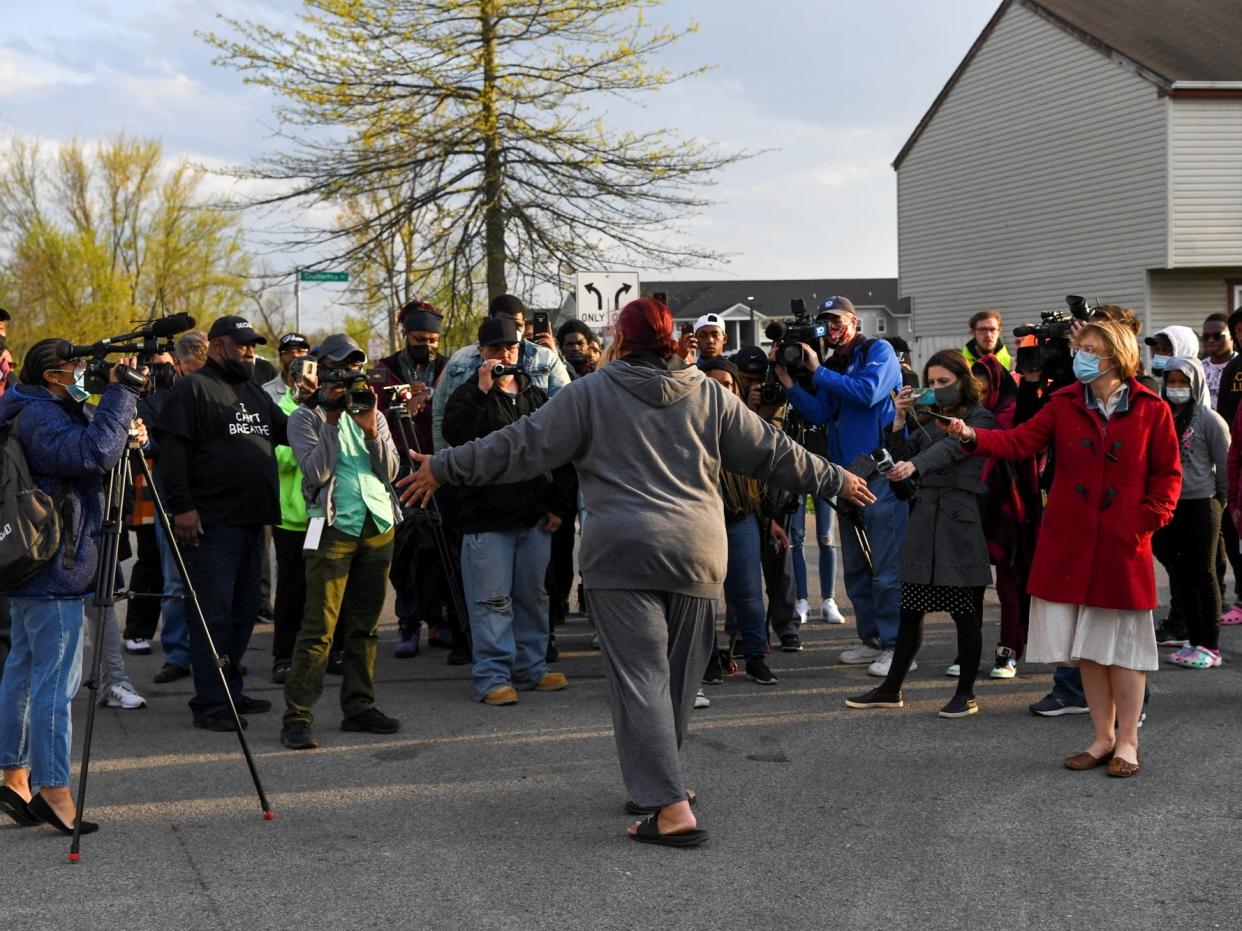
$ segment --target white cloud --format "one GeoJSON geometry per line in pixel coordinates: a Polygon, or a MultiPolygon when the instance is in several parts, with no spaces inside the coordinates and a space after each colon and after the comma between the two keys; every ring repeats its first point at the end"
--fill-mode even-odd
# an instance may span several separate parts
{"type": "Polygon", "coordinates": [[[0,97],[18,97],[34,91],[55,85],[77,85],[89,83],[92,79],[89,74],[73,70],[43,59],[31,53],[11,47],[0,47],[0,97]]]}

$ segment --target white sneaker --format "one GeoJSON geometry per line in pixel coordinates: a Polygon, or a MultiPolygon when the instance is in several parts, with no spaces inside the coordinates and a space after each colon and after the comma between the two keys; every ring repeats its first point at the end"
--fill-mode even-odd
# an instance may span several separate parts
{"type": "MultiPolygon", "coordinates": [[[[884,677],[888,675],[894,655],[894,649],[887,649],[883,651],[881,656],[869,665],[867,672],[869,675],[877,677],[884,677]]],[[[912,661],[910,666],[908,672],[912,672],[918,669],[917,663],[912,661]]]]}
{"type": "Polygon", "coordinates": [[[800,625],[804,625],[808,622],[809,610],[809,604],[807,599],[803,598],[797,600],[794,607],[795,611],[799,618],[800,625]]]}
{"type": "Polygon", "coordinates": [[[945,674],[949,677],[953,677],[957,678],[960,677],[960,664],[955,663],[947,667],[945,674]]]}
{"type": "Polygon", "coordinates": [[[693,708],[698,709],[710,707],[711,703],[706,695],[704,690],[701,688],[697,690],[693,708]]]}
{"type": "Polygon", "coordinates": [[[133,639],[125,639],[124,644],[125,648],[128,653],[138,655],[150,655],[152,651],[150,640],[143,638],[135,638],[133,639]]]}
{"type": "Polygon", "coordinates": [[[125,710],[134,710],[144,708],[148,702],[130,686],[125,684],[114,684],[104,691],[101,704],[106,707],[119,708],[125,710]]]}
{"type": "Polygon", "coordinates": [[[863,665],[870,664],[882,655],[884,651],[872,647],[866,644],[859,645],[843,652],[839,656],[839,662],[848,665],[863,665]]]}
{"type": "Polygon", "coordinates": [[[846,619],[833,598],[828,598],[823,600],[821,611],[822,618],[826,623],[833,624],[844,624],[846,619]]]}

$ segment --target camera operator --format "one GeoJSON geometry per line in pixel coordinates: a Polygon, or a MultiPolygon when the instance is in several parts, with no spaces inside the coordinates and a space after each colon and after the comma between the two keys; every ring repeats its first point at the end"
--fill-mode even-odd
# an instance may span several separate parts
{"type": "MultiPolygon", "coordinates": [[[[214,322],[208,332],[208,358],[203,368],[177,381],[157,420],[157,438],[160,444],[157,475],[190,578],[215,648],[224,661],[228,690],[239,714],[269,712],[271,702],[245,696],[242,663],[260,610],[264,527],[280,521],[279,486],[274,447],[287,441],[287,418],[253,377],[255,346],[266,342],[241,316],[223,316],[214,322]]],[[[189,624],[190,660],[196,693],[189,703],[195,727],[226,733],[234,728],[224,689],[200,625],[189,624]]]]}
{"type": "MultiPolygon", "coordinates": [[[[35,485],[59,503],[62,542],[51,561],[9,595],[15,641],[0,687],[0,767],[3,771],[0,807],[22,826],[45,822],[70,834],[77,814],[69,788],[72,735],[71,703],[81,681],[84,598],[94,590],[100,541],[104,474],[114,467],[124,453],[137,410],[137,393],[119,379],[121,365],[135,365],[128,359],[111,369],[108,386],[91,418],[85,411],[85,368],[70,356],[71,343],[56,338],[37,341],[24,358],[20,385],[0,399],[0,423],[16,431],[35,485]]],[[[83,821],[80,833],[92,833],[98,825],[83,821]]]]}
{"type": "MultiPolygon", "coordinates": [[[[575,509],[576,502],[563,468],[522,481],[461,489],[462,577],[474,649],[473,698],[490,705],[510,705],[518,701],[517,688],[552,692],[567,687],[566,676],[548,670],[549,608],[545,584],[552,534],[575,509]]],[[[546,403],[546,394],[521,375],[493,375],[493,366],[515,366],[521,341],[511,320],[502,316],[484,321],[478,329],[478,344],[482,361],[477,373],[455,391],[446,408],[444,438],[455,447],[490,434],[529,415],[546,403]]]]}
{"type": "MultiPolygon", "coordinates": [[[[433,398],[433,436],[436,452],[447,447],[442,431],[444,412],[448,399],[478,369],[482,359],[477,345],[470,345],[456,352],[446,366],[433,398]]],[[[518,364],[526,373],[532,384],[545,392],[550,399],[571,380],[565,365],[556,351],[524,338],[520,344],[518,364]]],[[[525,304],[515,296],[504,293],[491,300],[488,310],[488,318],[504,317],[510,320],[519,334],[525,330],[527,311],[525,304]]]]}
{"type": "MultiPolygon", "coordinates": [[[[305,616],[298,634],[284,691],[286,705],[280,741],[289,749],[311,749],[319,745],[311,730],[313,706],[321,695],[332,642],[338,626],[344,626],[344,679],[340,692],[342,730],[380,734],[396,733],[401,724],[376,708],[374,680],[379,616],[383,607],[400,508],[389,486],[398,474],[398,456],[385,418],[380,416],[374,395],[365,382],[366,353],[346,334],[332,334],[318,347],[319,387],[315,395],[289,416],[289,441],[304,476],[303,492],[308,504],[308,516],[322,527],[317,547],[307,546],[305,616]]],[[[310,545],[316,524],[307,533],[310,545]]]]}
{"type": "MultiPolygon", "coordinates": [[[[795,383],[785,366],[775,365],[775,371],[795,410],[810,423],[827,425],[829,458],[839,466],[848,466],[880,446],[896,412],[891,394],[902,385],[900,366],[889,342],[867,339],[860,333],[853,303],[842,296],[823,300],[817,318],[828,326],[824,344],[831,352],[822,364],[813,347],[802,344],[802,367],[809,375],[812,392],[795,383]]],[[[850,517],[860,523],[871,545],[871,568],[855,532],[842,532],[842,549],[846,589],[855,612],[860,644],[840,655],[841,663],[868,666],[868,674],[882,677],[888,674],[899,627],[899,585],[897,574],[908,509],[905,503],[897,500],[887,480],[879,479],[871,486],[877,502],[850,517]]]]}
{"type": "Polygon", "coordinates": [[[278,351],[279,371],[275,377],[261,385],[275,403],[280,404],[288,391],[294,387],[291,369],[293,361],[307,355],[311,349],[311,345],[305,336],[293,332],[283,335],[278,342],[278,351]]]}

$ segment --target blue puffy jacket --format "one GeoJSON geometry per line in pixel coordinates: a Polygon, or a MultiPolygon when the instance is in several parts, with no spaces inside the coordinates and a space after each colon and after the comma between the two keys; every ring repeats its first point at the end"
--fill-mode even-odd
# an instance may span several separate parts
{"type": "Polygon", "coordinates": [[[133,392],[115,383],[107,388],[91,418],[82,404],[55,396],[45,388],[22,384],[0,396],[0,426],[6,426],[19,417],[16,427],[33,479],[40,489],[58,500],[66,492],[66,536],[53,560],[20,588],[6,594],[23,597],[77,597],[92,593],[99,552],[104,475],[119,461],[124,452],[130,425],[135,416],[138,398],[133,392]],[[74,555],[71,566],[66,566],[65,554],[68,547],[74,555]]]}
{"type": "Polygon", "coordinates": [[[797,412],[811,423],[827,425],[829,460],[846,468],[861,453],[869,454],[884,443],[884,433],[896,415],[891,393],[901,387],[901,369],[892,346],[885,340],[859,341],[844,372],[838,372],[821,365],[812,377],[813,394],[795,384],[788,392],[790,401],[797,412]]]}

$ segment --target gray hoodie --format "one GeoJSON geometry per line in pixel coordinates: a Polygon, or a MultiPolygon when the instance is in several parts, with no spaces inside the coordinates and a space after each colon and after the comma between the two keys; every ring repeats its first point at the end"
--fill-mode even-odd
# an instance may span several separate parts
{"type": "MultiPolygon", "coordinates": [[[[1224,503],[1227,489],[1227,464],[1230,441],[1230,430],[1224,419],[1211,408],[1204,371],[1198,358],[1174,356],[1167,361],[1164,372],[1182,371],[1191,381],[1191,400],[1194,410],[1189,428],[1179,437],[1180,454],[1183,477],[1180,500],[1192,500],[1216,497],[1224,503]]],[[[1175,417],[1179,408],[1173,407],[1175,417]]]]}
{"type": "Polygon", "coordinates": [[[569,384],[535,413],[481,439],[437,453],[430,467],[440,483],[475,484],[521,482],[571,461],[576,466],[586,511],[580,559],[586,588],[665,591],[716,599],[725,578],[727,551],[723,506],[718,490],[721,469],[745,475],[794,491],[830,498],[840,490],[841,469],[812,454],[751,412],[737,397],[695,368],[674,371],[620,360],[569,384]]]}

